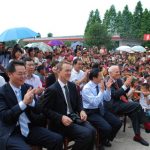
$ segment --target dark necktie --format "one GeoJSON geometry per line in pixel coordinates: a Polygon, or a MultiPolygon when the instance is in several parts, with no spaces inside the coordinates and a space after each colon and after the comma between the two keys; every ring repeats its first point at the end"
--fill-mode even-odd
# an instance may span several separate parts
{"type": "MultiPolygon", "coordinates": [[[[101,115],[103,116],[105,111],[104,108],[103,103],[101,102],[98,107],[101,115]]],[[[99,92],[99,88],[97,84],[96,88],[97,96],[99,92]]]]}
{"type": "Polygon", "coordinates": [[[68,106],[69,112],[72,113],[73,112],[71,104],[70,99],[69,91],[67,85],[64,86],[66,98],[68,106]]]}
{"type": "Polygon", "coordinates": [[[99,88],[97,84],[96,88],[97,96],[99,92],[99,88]]]}

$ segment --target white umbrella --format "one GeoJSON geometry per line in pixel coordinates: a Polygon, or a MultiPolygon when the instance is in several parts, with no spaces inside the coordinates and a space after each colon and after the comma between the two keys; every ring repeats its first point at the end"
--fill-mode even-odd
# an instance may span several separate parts
{"type": "Polygon", "coordinates": [[[129,46],[121,46],[115,49],[118,51],[130,52],[131,51],[131,47],[129,46]]]}
{"type": "Polygon", "coordinates": [[[33,43],[30,43],[24,46],[27,47],[37,47],[44,52],[53,52],[53,51],[52,47],[48,45],[43,42],[37,42],[33,43]]]}
{"type": "Polygon", "coordinates": [[[146,50],[143,46],[137,45],[138,46],[133,46],[131,49],[135,52],[146,52],[146,50]]]}

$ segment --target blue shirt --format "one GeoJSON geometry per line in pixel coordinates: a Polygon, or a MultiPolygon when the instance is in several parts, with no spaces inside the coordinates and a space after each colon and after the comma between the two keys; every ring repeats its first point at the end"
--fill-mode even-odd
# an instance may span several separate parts
{"type": "Polygon", "coordinates": [[[100,89],[100,85],[98,85],[99,89],[99,93],[97,94],[96,88],[97,84],[96,85],[93,81],[89,81],[83,88],[82,92],[82,96],[83,106],[85,109],[97,109],[100,103],[104,104],[103,103],[103,101],[110,101],[111,99],[111,90],[109,89],[107,89],[102,92],[100,89]]]}

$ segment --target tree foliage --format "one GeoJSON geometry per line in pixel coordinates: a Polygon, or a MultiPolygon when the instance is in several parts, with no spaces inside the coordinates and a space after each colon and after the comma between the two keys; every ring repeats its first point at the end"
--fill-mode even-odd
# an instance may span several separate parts
{"type": "Polygon", "coordinates": [[[41,38],[41,34],[39,32],[37,36],[35,37],[40,38],[41,38]]]}
{"type": "Polygon", "coordinates": [[[107,41],[110,41],[110,35],[109,37],[107,31],[105,27],[101,22],[101,19],[100,18],[98,9],[97,8],[95,12],[93,11],[91,11],[88,22],[87,21],[87,26],[86,26],[84,35],[85,41],[85,43],[89,45],[89,46],[93,46],[94,45],[100,47],[103,45],[107,45],[105,44],[109,42],[107,41]]]}
{"type": "Polygon", "coordinates": [[[114,5],[113,4],[110,8],[110,10],[107,10],[104,16],[103,23],[106,27],[109,34],[112,35],[116,34],[116,28],[117,30],[116,25],[116,18],[117,20],[116,14],[116,10],[114,5]]]}
{"type": "Polygon", "coordinates": [[[128,5],[125,6],[123,10],[124,11],[120,11],[116,12],[115,6],[113,5],[107,10],[106,11],[104,15],[103,21],[101,21],[100,16],[98,9],[95,11],[92,10],[90,13],[89,17],[85,30],[84,36],[87,44],[92,45],[100,46],[106,44],[110,46],[111,45],[115,45],[115,43],[109,41],[110,37],[108,36],[119,35],[120,35],[120,37],[125,39],[142,40],[145,33],[150,34],[150,10],[146,9],[143,12],[142,3],[139,1],[137,4],[133,13],[129,10],[128,5]],[[105,42],[106,40],[107,42],[107,43],[105,42]]]}
{"type": "Polygon", "coordinates": [[[52,33],[48,33],[47,36],[48,37],[53,37],[53,34],[52,33]]]}

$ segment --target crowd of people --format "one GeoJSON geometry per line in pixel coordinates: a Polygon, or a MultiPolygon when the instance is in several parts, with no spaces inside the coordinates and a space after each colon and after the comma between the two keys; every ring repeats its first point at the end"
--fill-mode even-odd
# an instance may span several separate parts
{"type": "Polygon", "coordinates": [[[113,141],[122,125],[122,122],[119,117],[121,115],[126,115],[131,119],[134,135],[133,140],[140,143],[145,146],[149,146],[149,142],[145,141],[140,132],[141,124],[144,124],[145,132],[150,133],[150,51],[148,50],[144,53],[137,53],[133,52],[129,53],[123,52],[102,51],[98,49],[98,47],[87,48],[77,45],[75,50],[73,50],[69,47],[65,46],[61,46],[54,49],[53,52],[44,52],[36,47],[29,47],[21,48],[19,44],[16,44],[13,48],[9,48],[0,53],[0,129],[0,143],[2,150],[31,150],[30,145],[38,145],[46,148],[49,150],[59,150],[63,149],[63,141],[64,137],[67,137],[75,142],[72,149],[75,150],[90,150],[94,149],[95,138],[98,131],[101,136],[100,141],[99,150],[104,150],[106,146],[111,147],[113,141]]]}

